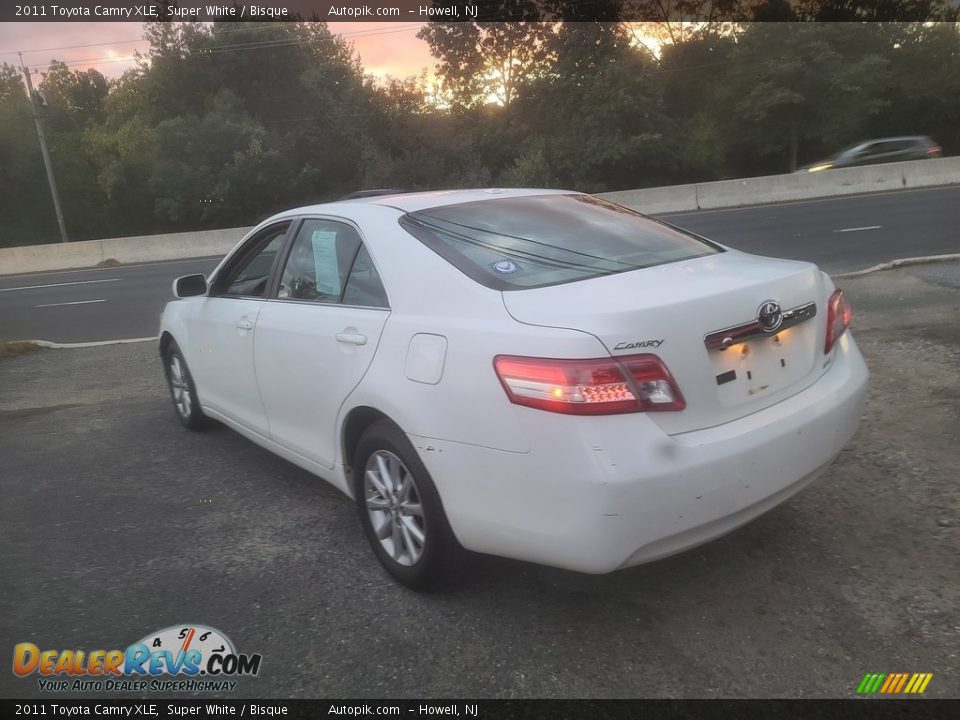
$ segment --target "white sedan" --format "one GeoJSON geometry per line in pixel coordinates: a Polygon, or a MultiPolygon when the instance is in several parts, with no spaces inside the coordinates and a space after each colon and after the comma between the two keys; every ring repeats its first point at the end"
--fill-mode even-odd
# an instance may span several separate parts
{"type": "Polygon", "coordinates": [[[787,499],[821,474],[858,429],[869,373],[848,328],[852,313],[841,291],[814,264],[747,255],[587,194],[546,190],[470,190],[376,196],[290,210],[260,223],[207,277],[180,277],[161,320],[160,348],[176,411],[184,425],[195,430],[212,417],[275,453],[327,480],[355,500],[365,533],[380,562],[401,584],[422,590],[450,579],[464,549],[590,573],[604,573],[668,556],[729,532],[787,499]]]}

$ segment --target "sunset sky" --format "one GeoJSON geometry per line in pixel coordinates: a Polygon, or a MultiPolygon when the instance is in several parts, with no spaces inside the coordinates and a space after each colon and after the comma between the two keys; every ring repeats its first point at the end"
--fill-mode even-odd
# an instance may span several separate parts
{"type": "MultiPolygon", "coordinates": [[[[141,23],[113,22],[88,23],[76,22],[62,22],[22,23],[0,23],[0,63],[19,64],[18,51],[23,51],[24,62],[32,69],[44,70],[52,59],[64,60],[75,71],[93,67],[109,78],[117,77],[133,65],[132,56],[135,50],[145,52],[148,44],[142,40],[143,29],[141,23]]],[[[418,74],[424,69],[432,70],[434,63],[426,43],[416,38],[421,23],[329,22],[331,31],[341,34],[353,44],[367,73],[381,77],[387,75],[399,78],[418,74]]]]}

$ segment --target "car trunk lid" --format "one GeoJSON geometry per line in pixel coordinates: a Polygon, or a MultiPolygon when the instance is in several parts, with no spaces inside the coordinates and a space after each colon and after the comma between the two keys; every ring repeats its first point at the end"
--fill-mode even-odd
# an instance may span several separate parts
{"type": "Polygon", "coordinates": [[[670,435],[719,425],[768,407],[808,387],[823,372],[824,310],[825,287],[822,275],[814,264],[760,257],[730,250],[718,254],[560,285],[502,293],[507,311],[521,323],[580,330],[596,336],[612,356],[655,354],[667,365],[686,401],[686,409],[674,412],[651,412],[649,417],[670,435]],[[777,317],[772,302],[782,310],[781,325],[773,329],[777,317]],[[768,329],[757,319],[761,313],[768,329]]]}

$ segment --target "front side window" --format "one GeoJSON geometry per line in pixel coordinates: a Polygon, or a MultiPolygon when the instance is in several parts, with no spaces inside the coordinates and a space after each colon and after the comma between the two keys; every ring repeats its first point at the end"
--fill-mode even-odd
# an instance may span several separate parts
{"type": "Polygon", "coordinates": [[[436,207],[409,213],[400,219],[401,226],[471,278],[493,289],[513,290],[565,283],[718,253],[722,248],[669,225],[626,208],[588,195],[574,194],[547,195],[501,198],[436,207]]]}
{"type": "Polygon", "coordinates": [[[353,262],[361,243],[359,236],[355,229],[347,224],[324,219],[307,218],[301,226],[292,247],[283,272],[278,293],[279,299],[306,300],[316,302],[335,303],[340,302],[353,262]]]}
{"type": "Polygon", "coordinates": [[[235,264],[227,268],[223,280],[217,283],[223,295],[228,296],[257,298],[265,296],[268,280],[277,254],[281,249],[290,223],[283,223],[267,230],[253,242],[250,248],[240,254],[235,264]]]}

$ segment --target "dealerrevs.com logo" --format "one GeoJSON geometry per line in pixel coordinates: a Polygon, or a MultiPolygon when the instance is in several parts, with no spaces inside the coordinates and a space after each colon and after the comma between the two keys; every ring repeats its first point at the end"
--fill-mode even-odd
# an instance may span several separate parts
{"type": "Polygon", "coordinates": [[[197,624],[186,624],[166,628],[147,636],[123,650],[42,649],[35,644],[26,642],[15,645],[13,656],[13,673],[24,678],[37,674],[38,689],[47,692],[88,691],[144,692],[230,691],[236,688],[238,681],[232,678],[258,675],[262,658],[260,654],[240,654],[227,636],[213,628],[197,624]]]}

